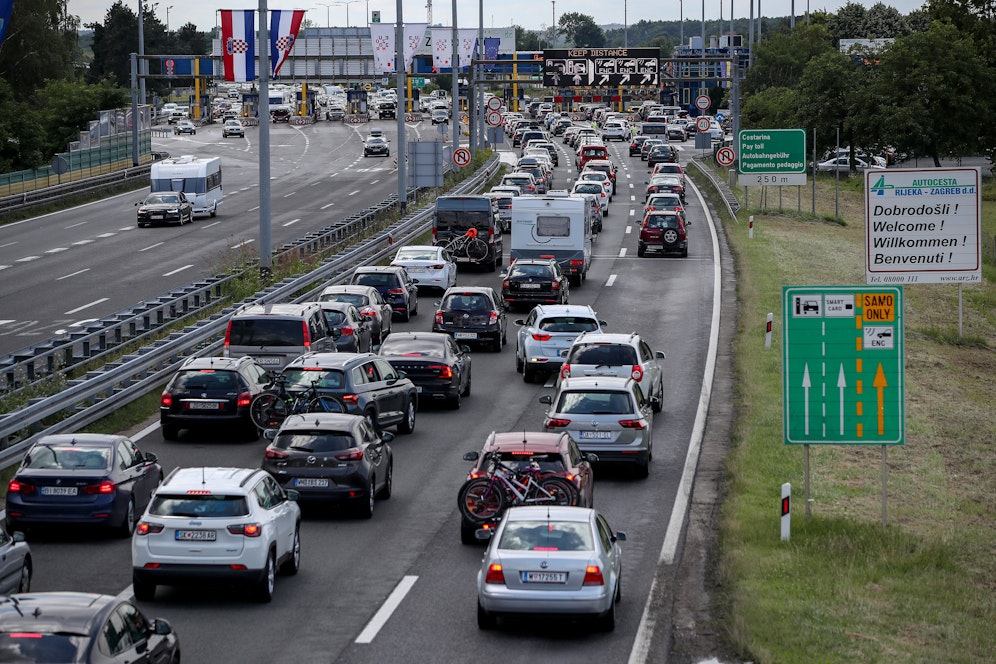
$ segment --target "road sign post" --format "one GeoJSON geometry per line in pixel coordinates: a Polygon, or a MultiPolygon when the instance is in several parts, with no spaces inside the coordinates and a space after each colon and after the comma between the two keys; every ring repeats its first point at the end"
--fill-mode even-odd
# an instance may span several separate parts
{"type": "Polygon", "coordinates": [[[463,167],[469,164],[472,156],[470,151],[466,148],[461,147],[453,151],[452,162],[458,167],[463,167]]]}
{"type": "Polygon", "coordinates": [[[805,152],[806,142],[805,129],[789,129],[759,130],[740,130],[738,138],[738,182],[741,186],[788,185],[801,185],[807,182],[806,156],[805,152]]]}

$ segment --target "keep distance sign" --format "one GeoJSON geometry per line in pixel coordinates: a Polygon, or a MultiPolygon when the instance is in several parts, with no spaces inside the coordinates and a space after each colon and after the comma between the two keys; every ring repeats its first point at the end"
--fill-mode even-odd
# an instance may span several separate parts
{"type": "Polygon", "coordinates": [[[502,114],[496,111],[492,111],[487,114],[486,122],[489,126],[494,127],[500,126],[502,123],[502,114]]]}
{"type": "Polygon", "coordinates": [[[696,127],[697,131],[701,132],[705,132],[709,130],[711,123],[709,119],[705,117],[701,117],[696,120],[696,127]]]}
{"type": "Polygon", "coordinates": [[[471,160],[471,152],[466,148],[458,148],[453,153],[452,159],[454,164],[459,167],[467,166],[471,160]]]}
{"type": "Polygon", "coordinates": [[[736,157],[735,150],[731,147],[726,146],[719,149],[716,155],[716,159],[719,164],[723,166],[730,166],[734,164],[736,157]]]}

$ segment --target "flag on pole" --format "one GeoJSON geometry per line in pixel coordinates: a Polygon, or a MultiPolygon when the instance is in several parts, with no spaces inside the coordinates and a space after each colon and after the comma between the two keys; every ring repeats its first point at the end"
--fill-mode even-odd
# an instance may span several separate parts
{"type": "Polygon", "coordinates": [[[452,49],[451,40],[452,30],[449,28],[431,28],[433,48],[433,67],[437,69],[448,68],[451,66],[452,49]]]}
{"type": "Polygon", "coordinates": [[[405,71],[410,70],[415,53],[417,52],[425,38],[425,33],[428,23],[406,23],[404,27],[404,61],[405,71]]]}
{"type": "Polygon", "coordinates": [[[396,45],[394,24],[373,22],[369,24],[374,58],[374,72],[379,73],[396,73],[395,60],[396,45]]]}
{"type": "Polygon", "coordinates": [[[299,29],[305,14],[305,10],[272,10],[270,20],[270,44],[272,68],[272,75],[275,77],[294,46],[299,29]]]}
{"type": "Polygon", "coordinates": [[[458,67],[462,69],[470,66],[476,45],[478,29],[472,28],[460,28],[458,32],[459,45],[458,50],[458,67]]]}
{"type": "Polygon", "coordinates": [[[224,72],[224,80],[236,82],[247,82],[256,80],[255,29],[254,24],[255,12],[251,10],[221,10],[221,19],[224,72]]]}

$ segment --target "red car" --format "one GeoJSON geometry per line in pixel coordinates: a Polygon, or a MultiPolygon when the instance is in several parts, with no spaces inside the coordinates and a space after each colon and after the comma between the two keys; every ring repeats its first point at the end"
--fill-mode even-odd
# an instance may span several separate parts
{"type": "MultiPolygon", "coordinates": [[[[467,475],[468,480],[486,476],[488,459],[491,454],[497,454],[504,464],[513,468],[524,468],[535,462],[543,473],[562,477],[573,483],[580,492],[579,506],[592,508],[594,484],[592,464],[598,458],[593,454],[582,453],[569,435],[563,432],[526,432],[491,433],[480,452],[468,452],[463,459],[477,462],[467,475]]],[[[461,520],[461,541],[465,544],[478,543],[474,533],[481,525],[461,520]]]]}
{"type": "Polygon", "coordinates": [[[688,253],[687,232],[681,215],[673,211],[652,211],[647,214],[643,222],[638,243],[638,256],[643,257],[650,251],[659,251],[663,253],[678,253],[683,257],[687,257],[688,253]]]}

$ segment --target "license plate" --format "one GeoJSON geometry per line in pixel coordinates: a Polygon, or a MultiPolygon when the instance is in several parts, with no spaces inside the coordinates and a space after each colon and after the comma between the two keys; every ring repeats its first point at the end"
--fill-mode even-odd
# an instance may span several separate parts
{"type": "Polygon", "coordinates": [[[607,439],[611,439],[613,433],[609,431],[580,431],[579,434],[579,438],[584,439],[595,439],[600,440],[607,439]]]}
{"type": "Polygon", "coordinates": [[[475,340],[478,338],[478,334],[475,332],[454,332],[454,339],[459,340],[475,340]]]}
{"type": "Polygon", "coordinates": [[[311,488],[321,488],[329,486],[329,478],[296,478],[293,484],[297,487],[311,488]]]}
{"type": "Polygon", "coordinates": [[[222,404],[217,402],[187,402],[188,409],[193,410],[217,410],[221,408],[222,404]]]}
{"type": "Polygon", "coordinates": [[[418,273],[427,271],[426,270],[426,268],[422,267],[410,266],[406,266],[406,271],[410,273],[414,272],[418,273]]]}
{"type": "Polygon", "coordinates": [[[42,495],[57,496],[74,496],[78,495],[78,487],[62,487],[50,486],[48,487],[42,487],[40,491],[42,495]]]}
{"type": "Polygon", "coordinates": [[[261,365],[267,366],[268,365],[279,365],[282,359],[278,357],[255,357],[256,362],[261,365]]]}
{"type": "Polygon", "coordinates": [[[151,219],[155,219],[159,220],[164,219],[164,215],[162,214],[154,214],[149,216],[151,216],[151,219]]]}
{"type": "Polygon", "coordinates": [[[175,534],[175,539],[178,541],[216,541],[216,532],[212,530],[177,530],[175,534]]]}
{"type": "Polygon", "coordinates": [[[421,387],[423,386],[414,386],[416,387],[416,391],[417,393],[421,393],[423,388],[421,387]]]}
{"type": "Polygon", "coordinates": [[[526,571],[522,573],[522,579],[523,583],[566,583],[567,578],[567,574],[563,572],[526,571]]]}
{"type": "Polygon", "coordinates": [[[520,288],[525,289],[533,289],[537,290],[541,288],[543,284],[526,283],[522,283],[524,284],[520,284],[520,288]]]}

